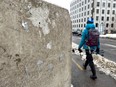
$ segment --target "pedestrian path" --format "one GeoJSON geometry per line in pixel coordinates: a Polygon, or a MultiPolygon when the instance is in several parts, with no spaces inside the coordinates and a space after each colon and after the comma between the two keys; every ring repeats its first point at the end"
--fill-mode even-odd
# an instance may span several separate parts
{"type": "Polygon", "coordinates": [[[99,71],[97,67],[96,66],[97,75],[98,79],[96,80],[95,81],[90,79],[89,76],[92,74],[90,70],[89,65],[87,69],[88,70],[83,70],[82,68],[82,64],[85,62],[81,60],[79,56],[79,55],[72,54],[72,81],[73,87],[115,87],[116,85],[116,80],[114,80],[111,76],[107,75],[100,71],[99,71]]]}

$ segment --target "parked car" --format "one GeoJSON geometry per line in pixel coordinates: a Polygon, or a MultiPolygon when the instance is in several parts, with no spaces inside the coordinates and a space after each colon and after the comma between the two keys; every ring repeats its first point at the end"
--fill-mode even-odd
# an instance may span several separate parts
{"type": "Polygon", "coordinates": [[[73,35],[81,36],[81,32],[82,33],[80,29],[73,29],[72,32],[73,35]]]}

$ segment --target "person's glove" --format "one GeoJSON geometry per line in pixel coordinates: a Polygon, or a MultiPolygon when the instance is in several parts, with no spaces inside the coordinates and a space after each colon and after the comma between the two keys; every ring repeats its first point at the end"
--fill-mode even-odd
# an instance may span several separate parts
{"type": "Polygon", "coordinates": [[[98,47],[96,50],[96,54],[100,54],[100,49],[98,47]]]}
{"type": "Polygon", "coordinates": [[[82,50],[79,48],[78,49],[78,50],[81,54],[82,50]]]}

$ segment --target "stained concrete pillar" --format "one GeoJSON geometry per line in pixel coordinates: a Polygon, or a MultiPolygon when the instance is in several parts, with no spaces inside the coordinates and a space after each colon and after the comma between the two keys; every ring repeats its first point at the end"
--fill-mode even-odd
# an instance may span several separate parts
{"type": "Polygon", "coordinates": [[[70,87],[71,73],[70,67],[71,51],[71,23],[69,14],[67,10],[62,8],[40,0],[0,0],[0,87],[70,87]]]}

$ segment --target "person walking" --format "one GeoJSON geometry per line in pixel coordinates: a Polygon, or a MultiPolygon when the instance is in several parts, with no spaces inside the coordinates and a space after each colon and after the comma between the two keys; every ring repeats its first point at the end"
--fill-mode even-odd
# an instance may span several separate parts
{"type": "Polygon", "coordinates": [[[81,53],[82,52],[81,48],[83,47],[83,49],[85,49],[86,56],[86,60],[84,64],[83,63],[83,67],[86,71],[87,66],[89,65],[91,69],[92,73],[92,75],[90,75],[90,78],[94,80],[97,79],[96,71],[95,66],[93,60],[92,54],[95,50],[97,54],[99,54],[100,46],[99,36],[99,32],[95,29],[94,21],[93,18],[89,18],[87,22],[86,26],[82,33],[82,35],[80,43],[78,47],[78,51],[81,53]]]}

